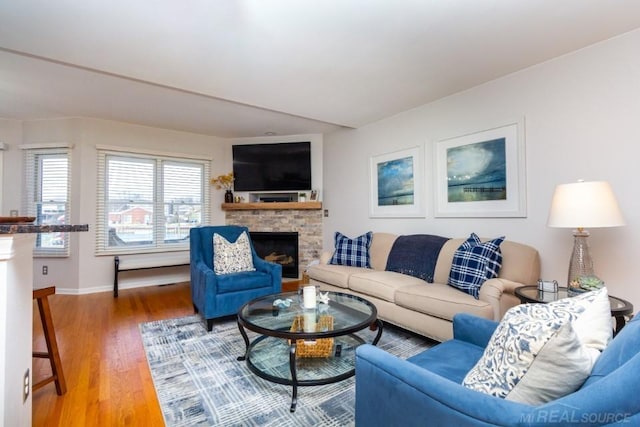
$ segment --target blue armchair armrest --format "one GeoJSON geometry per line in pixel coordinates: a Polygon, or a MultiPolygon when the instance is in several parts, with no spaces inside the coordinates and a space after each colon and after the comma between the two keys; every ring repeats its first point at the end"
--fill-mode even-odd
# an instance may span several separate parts
{"type": "Polygon", "coordinates": [[[532,407],[498,398],[473,391],[409,362],[398,358],[376,347],[367,344],[356,348],[356,425],[369,426],[465,426],[469,425],[486,426],[492,425],[512,426],[523,422],[523,414],[529,412],[532,407]]]}
{"type": "Polygon", "coordinates": [[[264,272],[272,276],[272,280],[273,294],[281,291],[282,265],[272,262],[266,261],[254,254],[253,259],[254,266],[258,272],[259,271],[264,272]]]}
{"type": "Polygon", "coordinates": [[[453,331],[454,339],[467,342],[483,348],[486,347],[492,335],[499,323],[495,321],[478,317],[464,313],[459,313],[454,316],[453,321],[453,331]]]}

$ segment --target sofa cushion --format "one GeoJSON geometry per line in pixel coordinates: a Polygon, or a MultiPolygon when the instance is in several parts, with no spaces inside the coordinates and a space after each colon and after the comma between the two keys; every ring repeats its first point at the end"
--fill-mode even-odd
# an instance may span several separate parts
{"type": "Polygon", "coordinates": [[[410,285],[429,286],[425,281],[414,277],[395,272],[370,270],[364,272],[354,273],[349,279],[349,289],[363,294],[368,295],[391,302],[395,302],[395,295],[397,290],[410,285]]]}
{"type": "Polygon", "coordinates": [[[360,267],[354,267],[338,265],[316,264],[308,268],[307,273],[311,279],[330,284],[334,286],[347,289],[351,275],[362,272],[364,270],[360,267]]]}
{"type": "Polygon", "coordinates": [[[213,233],[213,245],[214,249],[213,260],[214,272],[219,275],[224,274],[228,274],[246,271],[255,271],[250,244],[249,238],[245,230],[238,237],[235,242],[231,243],[221,235],[217,233],[213,233]]]}
{"type": "Polygon", "coordinates": [[[372,238],[372,232],[368,232],[353,239],[346,236],[339,232],[335,232],[335,251],[329,263],[336,265],[341,265],[359,267],[371,268],[369,250],[372,238]]]}
{"type": "Polygon", "coordinates": [[[249,271],[243,272],[222,275],[218,276],[217,285],[219,294],[238,292],[267,287],[270,285],[270,275],[266,273],[257,271],[249,271]]]}
{"type": "MultiPolygon", "coordinates": [[[[532,405],[539,405],[570,393],[578,389],[589,375],[600,352],[585,345],[591,341],[587,336],[579,337],[574,328],[574,324],[584,316],[593,316],[589,311],[591,305],[608,305],[606,290],[603,292],[592,292],[587,295],[575,298],[568,298],[547,304],[527,304],[514,307],[507,312],[492,336],[483,356],[465,378],[463,383],[466,387],[492,395],[532,405]]],[[[601,319],[603,326],[590,322],[596,328],[611,327],[610,319],[601,319]]]]}
{"type": "Polygon", "coordinates": [[[390,251],[398,236],[394,234],[375,232],[373,235],[369,252],[370,254],[370,260],[372,269],[381,271],[385,269],[390,251]]]}
{"type": "Polygon", "coordinates": [[[497,277],[502,263],[502,255],[500,251],[500,244],[504,241],[504,236],[483,243],[475,233],[472,233],[470,237],[456,250],[451,267],[448,284],[470,294],[477,299],[479,296],[479,290],[482,284],[488,279],[497,277]]]}
{"type": "Polygon", "coordinates": [[[484,318],[493,319],[493,309],[490,303],[485,301],[475,299],[474,297],[444,284],[438,283],[430,284],[415,284],[399,288],[395,294],[395,302],[398,306],[450,321],[452,321],[454,315],[461,312],[472,314],[484,318]]]}

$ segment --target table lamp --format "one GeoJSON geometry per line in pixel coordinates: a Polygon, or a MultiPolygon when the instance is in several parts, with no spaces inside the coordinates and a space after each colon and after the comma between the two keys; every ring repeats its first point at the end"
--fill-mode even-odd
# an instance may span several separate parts
{"type": "Polygon", "coordinates": [[[581,277],[594,277],[593,261],[589,249],[587,238],[589,234],[585,228],[613,227],[626,225],[611,187],[607,182],[599,181],[591,182],[577,181],[579,182],[557,185],[552,200],[547,225],[551,227],[566,228],[574,228],[574,245],[569,266],[567,286],[571,287],[572,282],[578,281],[581,277]]]}

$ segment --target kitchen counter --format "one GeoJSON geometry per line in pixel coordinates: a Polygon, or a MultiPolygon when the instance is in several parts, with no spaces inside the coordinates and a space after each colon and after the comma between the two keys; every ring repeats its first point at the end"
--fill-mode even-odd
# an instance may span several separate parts
{"type": "Polygon", "coordinates": [[[39,233],[62,232],[82,232],[90,230],[88,224],[76,225],[42,225],[30,223],[2,223],[0,226],[0,235],[27,233],[39,233]]]}

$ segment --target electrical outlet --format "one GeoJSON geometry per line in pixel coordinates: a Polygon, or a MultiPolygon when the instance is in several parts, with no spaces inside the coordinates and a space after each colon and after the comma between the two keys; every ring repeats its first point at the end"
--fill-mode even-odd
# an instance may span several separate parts
{"type": "Polygon", "coordinates": [[[24,403],[27,399],[29,395],[30,391],[30,384],[29,369],[27,369],[24,375],[23,382],[22,392],[23,396],[23,401],[24,403]]]}
{"type": "Polygon", "coordinates": [[[48,273],[48,265],[47,267],[46,265],[42,267],[42,273],[43,275],[47,275],[48,273]]]}
{"type": "Polygon", "coordinates": [[[10,210],[10,216],[13,217],[17,217],[19,215],[19,211],[17,209],[14,209],[10,210]]]}
{"type": "Polygon", "coordinates": [[[324,217],[329,217],[329,211],[330,210],[326,209],[324,211],[324,217]]]}

